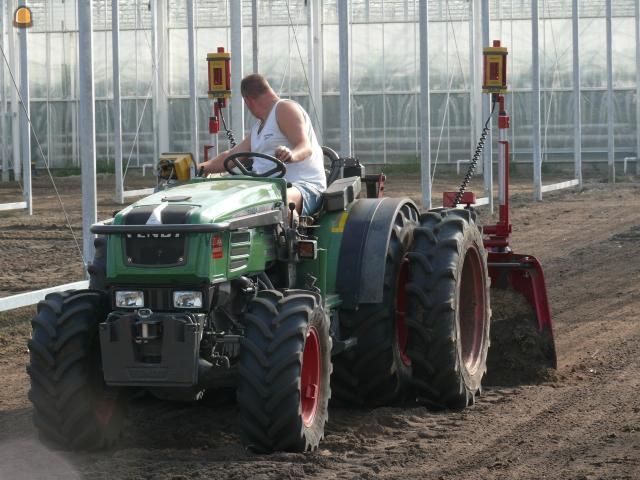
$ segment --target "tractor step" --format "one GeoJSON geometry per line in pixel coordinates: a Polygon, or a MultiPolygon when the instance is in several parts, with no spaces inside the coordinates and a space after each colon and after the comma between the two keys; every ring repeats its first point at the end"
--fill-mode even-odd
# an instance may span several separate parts
{"type": "Polygon", "coordinates": [[[350,337],[343,340],[339,340],[333,339],[333,345],[331,354],[334,356],[354,347],[357,345],[357,337],[350,337]]]}

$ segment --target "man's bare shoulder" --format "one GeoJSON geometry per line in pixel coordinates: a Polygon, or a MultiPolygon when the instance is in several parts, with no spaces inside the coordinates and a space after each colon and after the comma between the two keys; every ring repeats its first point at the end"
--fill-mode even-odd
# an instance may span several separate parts
{"type": "Polygon", "coordinates": [[[276,116],[279,123],[283,121],[287,123],[300,121],[304,118],[302,113],[301,106],[295,102],[291,100],[283,100],[278,104],[276,112],[276,116]]]}

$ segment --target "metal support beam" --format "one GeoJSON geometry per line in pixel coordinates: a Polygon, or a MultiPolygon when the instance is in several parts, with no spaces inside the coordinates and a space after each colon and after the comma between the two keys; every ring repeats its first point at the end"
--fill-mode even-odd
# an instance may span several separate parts
{"type": "Polygon", "coordinates": [[[195,163],[199,164],[199,145],[198,132],[199,128],[198,115],[197,73],[196,62],[196,42],[195,25],[196,21],[194,4],[195,0],[187,0],[187,22],[188,44],[189,80],[189,108],[191,140],[191,150],[195,163]]]}
{"type": "MultiPolygon", "coordinates": [[[[8,105],[6,96],[5,79],[5,64],[4,59],[0,59],[0,153],[2,169],[2,181],[7,183],[10,179],[9,170],[9,158],[7,144],[9,138],[7,126],[7,109],[8,105]]],[[[0,7],[0,46],[3,52],[6,51],[5,46],[5,33],[6,29],[5,20],[6,17],[4,8],[0,7]]]]}
{"type": "MultiPolygon", "coordinates": [[[[493,167],[492,134],[490,130],[487,135],[483,152],[484,180],[484,184],[485,196],[489,198],[489,208],[492,213],[494,209],[493,192],[493,167]]],[[[481,16],[482,34],[482,47],[488,47],[492,45],[490,37],[490,15],[489,0],[482,0],[481,16]]],[[[480,120],[482,127],[491,113],[491,95],[482,95],[482,115],[480,120]]],[[[478,142],[479,134],[475,141],[478,142]]]]}
{"type": "Polygon", "coordinates": [[[310,84],[310,92],[311,108],[310,115],[315,128],[316,134],[321,145],[323,144],[323,121],[322,98],[322,55],[321,2],[317,1],[308,3],[309,20],[308,31],[309,35],[308,42],[308,73],[310,84]]]}
{"type": "MultiPolygon", "coordinates": [[[[253,70],[254,74],[259,72],[259,40],[258,17],[258,0],[252,0],[252,50],[253,70]]],[[[314,4],[320,2],[313,2],[314,4]]]]}
{"type": "Polygon", "coordinates": [[[62,292],[69,290],[84,289],[88,288],[89,282],[86,280],[70,283],[44,289],[14,295],[7,297],[0,298],[0,312],[19,308],[36,304],[45,298],[49,293],[62,292]]]}
{"type": "Polygon", "coordinates": [[[429,69],[428,42],[428,0],[419,0],[419,31],[420,79],[420,121],[421,143],[420,154],[421,176],[422,206],[427,209],[431,209],[431,194],[432,190],[431,177],[431,164],[430,109],[429,69]]]}
{"type": "Polygon", "coordinates": [[[240,83],[243,76],[243,49],[242,26],[242,1],[231,1],[230,19],[231,27],[231,53],[233,57],[231,64],[232,74],[232,87],[231,110],[233,129],[236,138],[240,140],[244,138],[244,105],[240,90],[240,83]]]}
{"type": "Polygon", "coordinates": [[[581,138],[582,134],[581,111],[581,102],[580,87],[581,83],[580,68],[579,31],[579,19],[578,0],[572,0],[572,7],[573,61],[573,85],[574,107],[574,178],[577,179],[580,189],[583,183],[582,172],[582,159],[581,138]]]}
{"type": "Polygon", "coordinates": [[[168,104],[168,100],[165,88],[167,75],[167,68],[168,62],[167,53],[168,49],[163,48],[166,43],[167,30],[166,26],[167,12],[167,0],[151,0],[152,21],[153,81],[152,91],[153,99],[154,157],[154,161],[158,161],[160,153],[168,151],[169,147],[168,104]]]}
{"type": "Polygon", "coordinates": [[[608,181],[615,184],[615,161],[614,138],[614,110],[613,87],[613,74],[612,51],[612,0],[606,0],[606,53],[607,75],[607,112],[608,164],[608,181]]]}
{"type": "Polygon", "coordinates": [[[533,170],[534,192],[534,199],[538,201],[542,201],[542,184],[541,167],[542,159],[541,155],[540,108],[540,75],[539,52],[539,21],[538,0],[532,0],[532,102],[531,106],[532,118],[532,129],[533,170]]]}
{"type": "MultiPolygon", "coordinates": [[[[12,147],[13,163],[14,179],[20,178],[22,172],[20,151],[19,102],[17,88],[11,88],[11,101],[12,147]]],[[[8,32],[8,39],[9,59],[10,67],[13,72],[17,72],[17,64],[15,40],[15,29],[9,27],[8,32]]],[[[6,4],[7,9],[6,13],[8,19],[12,17],[15,6],[15,0],[9,0],[6,4]]],[[[8,20],[7,24],[11,23],[8,20]]]]}
{"type": "MultiPolygon", "coordinates": [[[[32,196],[31,173],[31,145],[30,122],[30,103],[28,57],[28,28],[18,29],[18,34],[20,45],[20,94],[22,101],[22,107],[20,111],[20,133],[22,148],[22,157],[23,197],[27,205],[28,215],[33,215],[32,196]]],[[[26,5],[25,1],[21,0],[19,5],[26,5]]]]}
{"type": "Polygon", "coordinates": [[[94,111],[95,92],[94,88],[93,49],[92,0],[78,0],[78,44],[83,47],[79,49],[78,58],[79,90],[79,128],[82,192],[83,257],[85,268],[92,259],[95,251],[93,243],[94,236],[90,231],[90,226],[97,221],[96,182],[95,122],[94,111]]]}
{"type": "MultiPolygon", "coordinates": [[[[636,143],[636,157],[640,159],[640,0],[635,0],[635,28],[636,50],[636,143]]],[[[640,160],[636,160],[636,175],[640,175],[640,160]]]]}
{"type": "Polygon", "coordinates": [[[121,92],[120,89],[120,65],[119,54],[120,46],[119,23],[119,0],[112,0],[112,44],[113,84],[113,122],[114,142],[113,146],[115,162],[115,201],[120,204],[124,204],[123,187],[122,138],[121,92]]]}
{"type": "Polygon", "coordinates": [[[340,103],[340,153],[344,156],[352,156],[351,124],[351,99],[350,76],[350,50],[349,27],[349,3],[347,0],[338,2],[339,56],[340,103]]]}

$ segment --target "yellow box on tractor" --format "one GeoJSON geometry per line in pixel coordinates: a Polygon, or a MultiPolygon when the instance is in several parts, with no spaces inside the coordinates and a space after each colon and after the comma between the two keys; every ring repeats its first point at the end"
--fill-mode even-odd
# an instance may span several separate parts
{"type": "Polygon", "coordinates": [[[157,168],[157,174],[160,179],[167,181],[173,180],[182,181],[186,181],[192,178],[193,174],[192,168],[195,169],[195,165],[191,153],[187,152],[169,152],[161,154],[157,168]]]}

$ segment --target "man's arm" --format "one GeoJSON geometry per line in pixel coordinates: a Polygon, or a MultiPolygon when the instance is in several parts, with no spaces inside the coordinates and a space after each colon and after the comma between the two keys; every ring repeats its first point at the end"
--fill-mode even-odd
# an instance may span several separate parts
{"type": "Polygon", "coordinates": [[[295,103],[287,101],[283,101],[278,104],[276,115],[276,119],[279,127],[282,132],[287,138],[292,146],[291,150],[284,146],[279,146],[275,152],[275,157],[286,163],[302,161],[312,154],[311,144],[307,134],[305,120],[300,107],[295,103]]]}
{"type": "Polygon", "coordinates": [[[224,160],[230,155],[234,153],[251,151],[251,139],[249,134],[244,140],[232,148],[221,153],[214,158],[202,163],[198,164],[197,170],[199,171],[201,167],[204,167],[204,174],[224,172],[224,160]]]}

